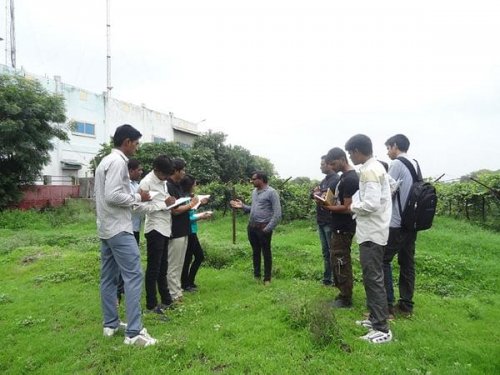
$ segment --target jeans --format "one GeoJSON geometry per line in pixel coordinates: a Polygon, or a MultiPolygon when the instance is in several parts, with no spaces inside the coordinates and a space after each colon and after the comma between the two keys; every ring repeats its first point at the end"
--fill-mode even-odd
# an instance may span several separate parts
{"type": "MultiPolygon", "coordinates": [[[[118,281],[117,294],[118,302],[120,302],[123,294],[124,294],[124,283],[122,277],[120,273],[118,281]]],[[[133,233],[136,240],[138,246],[139,246],[140,240],[140,233],[134,231],[133,233]]]]}
{"type": "Polygon", "coordinates": [[[318,224],[318,231],[320,239],[322,250],[322,254],[324,263],[323,284],[328,285],[332,285],[332,267],[330,255],[330,246],[332,233],[332,229],[330,224],[318,224]]]}
{"type": "Polygon", "coordinates": [[[181,276],[184,263],[185,257],[188,241],[188,236],[184,236],[177,238],[171,238],[169,242],[168,251],[168,264],[167,277],[168,287],[170,291],[171,295],[173,299],[178,299],[182,297],[181,276]]]}
{"type": "Polygon", "coordinates": [[[360,256],[360,261],[362,269],[364,287],[371,321],[374,329],[384,332],[388,332],[389,326],[387,322],[388,314],[388,309],[387,300],[384,282],[384,275],[382,267],[384,252],[384,246],[368,241],[359,244],[360,256]]]}
{"type": "Polygon", "coordinates": [[[397,253],[400,268],[399,281],[399,293],[400,297],[399,304],[402,309],[411,312],[413,309],[413,298],[415,286],[415,245],[417,233],[413,232],[402,231],[401,228],[390,228],[388,243],[385,248],[383,263],[385,286],[389,305],[394,305],[395,299],[394,294],[392,270],[392,260],[397,253]]]}
{"type": "Polygon", "coordinates": [[[331,262],[333,269],[334,283],[340,292],[338,298],[350,303],[352,299],[353,283],[353,277],[351,255],[351,246],[354,233],[344,232],[346,233],[341,233],[334,231],[332,235],[331,246],[331,262]]]}
{"type": "Polygon", "coordinates": [[[103,323],[104,327],[116,328],[119,324],[119,318],[116,303],[117,284],[120,273],[123,279],[126,299],[126,305],[127,327],[125,334],[129,337],[133,337],[139,334],[142,328],[140,301],[141,297],[143,275],[141,270],[140,255],[139,249],[136,241],[132,233],[122,232],[109,239],[101,239],[101,279],[100,283],[101,299],[104,321],[103,323]]]}
{"type": "Polygon", "coordinates": [[[199,268],[204,259],[204,253],[199,241],[197,234],[190,234],[188,237],[188,242],[183,268],[181,278],[181,283],[182,289],[194,285],[195,278],[199,268]],[[194,256],[194,261],[192,262],[194,256]]]}
{"type": "Polygon", "coordinates": [[[154,309],[158,303],[156,289],[158,285],[158,292],[159,292],[162,304],[168,305],[172,303],[172,301],[167,284],[168,250],[169,238],[164,236],[155,230],[152,231],[145,234],[147,242],[147,262],[145,282],[146,296],[146,308],[149,310],[154,309]]]}
{"type": "Polygon", "coordinates": [[[271,246],[272,232],[264,232],[261,227],[254,227],[249,225],[247,230],[248,236],[249,241],[251,245],[253,253],[253,263],[254,277],[259,278],[261,277],[261,253],[264,259],[264,281],[271,281],[272,265],[272,257],[271,246]]]}

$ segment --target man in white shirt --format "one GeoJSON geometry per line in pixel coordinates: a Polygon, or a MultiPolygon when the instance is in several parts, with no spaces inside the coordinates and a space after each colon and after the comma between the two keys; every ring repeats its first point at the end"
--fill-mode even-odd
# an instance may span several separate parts
{"type": "Polygon", "coordinates": [[[116,294],[119,273],[123,276],[126,301],[126,312],[128,323],[125,332],[125,338],[124,343],[128,345],[147,346],[156,344],[157,340],[151,337],[142,325],[140,303],[142,287],[142,275],[139,249],[133,234],[131,215],[131,207],[139,202],[150,200],[149,192],[139,191],[133,194],[131,190],[127,163],[130,156],[134,155],[138,146],[141,133],[130,125],[126,124],[117,128],[113,138],[114,148],[110,154],[103,158],[95,172],[95,192],[98,234],[101,241],[101,303],[104,317],[103,332],[105,336],[112,336],[123,327],[120,323],[116,303],[116,294]]]}
{"type": "Polygon", "coordinates": [[[348,140],[345,147],[352,161],[356,165],[361,164],[359,180],[359,191],[352,198],[350,209],[356,216],[356,236],[359,247],[364,286],[370,315],[368,319],[357,321],[357,324],[369,328],[369,332],[361,338],[375,344],[388,342],[392,340],[392,333],[389,328],[388,319],[388,308],[384,280],[383,265],[384,247],[387,243],[392,206],[389,179],[383,165],[373,158],[372,143],[369,137],[359,133],[348,140]]]}
{"type": "Polygon", "coordinates": [[[164,315],[164,310],[173,303],[167,283],[168,254],[169,238],[171,235],[171,212],[166,210],[166,206],[164,202],[169,199],[171,200],[170,204],[175,203],[175,198],[170,195],[167,189],[166,182],[167,178],[172,174],[173,170],[171,159],[165,155],[159,155],[153,162],[153,170],[144,177],[139,186],[141,190],[147,191],[155,193],[152,204],[160,209],[146,213],[145,226],[144,230],[147,243],[147,264],[145,280],[146,290],[146,308],[148,312],[164,315]],[[157,293],[157,286],[161,300],[161,304],[158,304],[157,293]]]}

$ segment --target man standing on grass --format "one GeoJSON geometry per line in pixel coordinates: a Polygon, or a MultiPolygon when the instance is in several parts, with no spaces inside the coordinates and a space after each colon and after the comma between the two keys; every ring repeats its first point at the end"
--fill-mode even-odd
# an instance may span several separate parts
{"type": "Polygon", "coordinates": [[[153,160],[153,170],[147,174],[140,184],[140,190],[147,191],[156,193],[152,199],[152,205],[162,209],[146,212],[145,226],[144,230],[147,243],[147,263],[145,280],[146,298],[146,312],[156,314],[164,320],[166,320],[165,311],[173,302],[168,287],[167,282],[168,254],[169,238],[171,235],[171,212],[166,210],[166,204],[171,204],[175,203],[175,198],[170,196],[167,189],[166,180],[172,174],[173,168],[171,159],[166,155],[160,155],[153,160]],[[158,303],[157,290],[160,295],[161,303],[158,303]]]}
{"type": "Polygon", "coordinates": [[[350,210],[356,214],[356,236],[359,247],[363,279],[369,313],[369,319],[357,321],[357,324],[369,328],[369,332],[361,338],[375,344],[385,343],[392,340],[392,333],[389,328],[387,298],[384,283],[383,263],[384,247],[387,243],[392,206],[389,178],[383,166],[373,157],[372,144],[370,138],[362,134],[358,134],[348,140],[345,147],[352,161],[356,165],[361,164],[359,180],[359,192],[353,196],[350,210]]]}
{"type": "Polygon", "coordinates": [[[406,206],[413,180],[412,174],[409,168],[413,168],[415,175],[421,177],[421,172],[417,162],[407,156],[407,152],[410,145],[409,139],[404,134],[398,134],[389,138],[385,143],[388,152],[387,154],[392,161],[388,173],[395,181],[399,182],[399,188],[393,196],[392,214],[389,232],[389,237],[384,256],[384,274],[385,284],[390,314],[400,313],[405,316],[410,316],[413,311],[413,297],[415,285],[415,244],[417,236],[417,232],[404,230],[401,227],[401,218],[402,208],[406,206]],[[392,266],[391,262],[397,253],[400,270],[399,279],[399,292],[400,298],[397,306],[394,306],[395,299],[394,294],[392,274],[392,266]],[[405,166],[405,162],[410,164],[405,166]]]}
{"type": "Polygon", "coordinates": [[[252,248],[253,254],[253,266],[254,276],[257,280],[261,281],[261,253],[264,259],[264,285],[269,285],[271,281],[272,267],[272,261],[271,242],[273,230],[277,225],[281,218],[281,210],[280,199],[277,191],[268,185],[268,178],[266,173],[262,171],[256,171],[252,173],[251,182],[255,188],[252,193],[252,201],[251,206],[245,205],[240,199],[230,200],[231,207],[239,209],[243,209],[245,213],[250,213],[248,228],[248,238],[252,248]]]}
{"type": "Polygon", "coordinates": [[[139,247],[133,234],[131,215],[131,206],[140,202],[150,200],[150,196],[148,192],[139,191],[133,194],[131,190],[127,164],[129,157],[135,154],[142,134],[130,125],[126,124],[117,128],[113,138],[114,148],[110,154],[102,159],[95,173],[95,192],[98,234],[101,241],[101,280],[100,284],[102,309],[104,318],[103,327],[103,335],[110,337],[125,326],[120,323],[116,303],[116,298],[118,278],[120,273],[123,279],[126,299],[126,312],[128,323],[125,330],[125,338],[124,343],[128,345],[147,346],[156,344],[157,340],[151,337],[142,325],[140,304],[142,287],[142,277],[139,247]]]}
{"type": "Polygon", "coordinates": [[[333,307],[342,308],[352,308],[353,277],[351,257],[351,248],[352,240],[356,230],[356,223],[349,208],[352,202],[352,198],[359,188],[359,179],[357,174],[353,167],[348,163],[346,153],[341,149],[337,147],[331,149],[326,156],[325,161],[336,173],[341,172],[340,181],[335,189],[335,193],[336,201],[331,205],[326,204],[324,207],[331,212],[333,224],[332,228],[331,251],[331,260],[334,278],[334,285],[339,289],[339,293],[332,304],[333,307]]]}
{"type": "MultiPolygon", "coordinates": [[[[198,197],[193,197],[189,203],[180,205],[172,209],[172,227],[171,236],[168,247],[168,262],[167,279],[169,291],[174,302],[181,302],[183,295],[181,281],[182,272],[188,243],[188,236],[190,232],[190,221],[189,212],[198,202],[198,197]]],[[[184,160],[178,158],[172,160],[173,172],[167,180],[168,193],[177,199],[185,197],[185,194],[180,183],[186,174],[185,170],[186,164],[184,160]]]]}
{"type": "MultiPolygon", "coordinates": [[[[333,282],[332,273],[332,267],[330,259],[330,243],[332,232],[333,219],[331,213],[327,210],[323,204],[325,202],[316,199],[317,206],[316,211],[316,215],[318,230],[322,251],[322,255],[324,263],[323,285],[327,286],[331,286],[333,282]]],[[[337,185],[339,178],[337,174],[325,160],[325,156],[321,156],[320,171],[327,176],[319,184],[313,191],[311,195],[314,199],[314,195],[325,197],[329,189],[333,194],[337,185]]]]}

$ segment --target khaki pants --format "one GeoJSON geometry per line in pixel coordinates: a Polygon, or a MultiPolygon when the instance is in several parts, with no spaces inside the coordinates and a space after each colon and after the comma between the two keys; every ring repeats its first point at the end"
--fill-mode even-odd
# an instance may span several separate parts
{"type": "Polygon", "coordinates": [[[182,297],[181,278],[182,272],[188,241],[188,235],[183,237],[175,238],[171,238],[169,242],[168,249],[168,263],[167,278],[168,288],[170,292],[172,299],[175,300],[182,297]]]}

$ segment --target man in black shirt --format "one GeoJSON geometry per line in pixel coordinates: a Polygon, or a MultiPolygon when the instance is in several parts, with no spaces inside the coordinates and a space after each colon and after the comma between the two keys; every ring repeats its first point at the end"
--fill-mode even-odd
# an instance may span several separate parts
{"type": "MultiPolygon", "coordinates": [[[[190,227],[189,210],[193,208],[199,200],[193,197],[189,203],[183,204],[171,209],[172,217],[172,231],[168,246],[168,259],[167,282],[170,293],[174,302],[182,299],[181,277],[187,246],[190,227]]],[[[184,160],[180,159],[172,159],[173,173],[167,180],[167,185],[168,193],[177,199],[186,196],[180,185],[180,182],[185,175],[185,168],[186,164],[184,160]]]]}
{"type": "MultiPolygon", "coordinates": [[[[322,254],[324,262],[323,285],[328,286],[333,284],[332,269],[330,257],[330,245],[332,233],[333,218],[330,212],[326,210],[323,204],[324,202],[318,199],[315,199],[317,204],[317,219],[318,229],[322,250],[322,254]]],[[[319,186],[314,189],[311,195],[314,199],[314,195],[320,196],[325,198],[329,189],[332,195],[339,181],[339,177],[337,173],[325,162],[325,154],[321,158],[320,168],[322,173],[326,175],[324,179],[321,181],[319,186]]]]}
{"type": "Polygon", "coordinates": [[[333,231],[331,243],[331,261],[333,269],[334,283],[340,292],[332,304],[333,307],[346,308],[352,307],[353,276],[351,258],[351,248],[352,240],[356,230],[356,223],[349,208],[352,201],[352,197],[359,188],[359,179],[357,174],[353,167],[349,165],[345,152],[341,149],[336,147],[330,150],[325,158],[325,162],[336,172],[342,172],[339,182],[335,190],[335,194],[336,200],[333,205],[325,204],[325,208],[332,212],[333,224],[333,231]]]}

